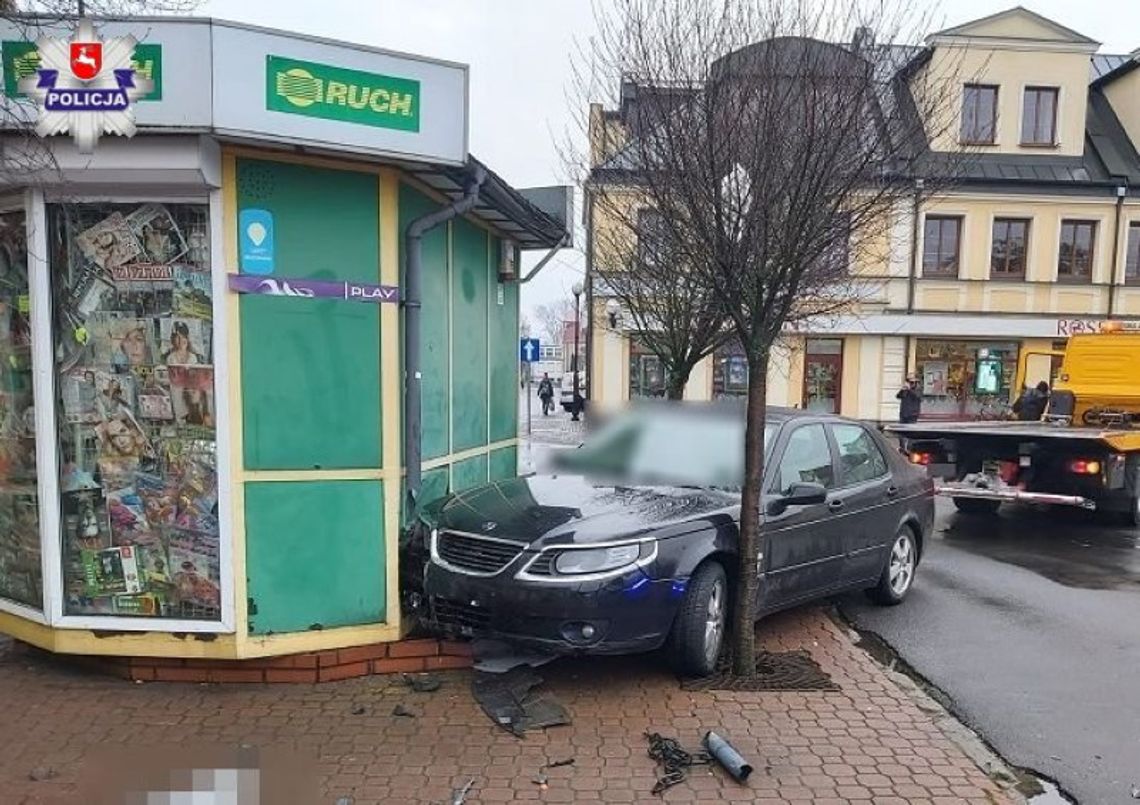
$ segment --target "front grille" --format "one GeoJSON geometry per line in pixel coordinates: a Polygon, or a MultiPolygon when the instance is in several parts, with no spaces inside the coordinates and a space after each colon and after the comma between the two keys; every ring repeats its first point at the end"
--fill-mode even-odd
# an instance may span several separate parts
{"type": "Polygon", "coordinates": [[[435,597],[431,599],[432,612],[435,620],[440,626],[472,631],[481,631],[487,629],[490,623],[490,612],[485,608],[475,605],[462,603],[441,598],[435,597]]]}
{"type": "Polygon", "coordinates": [[[475,573],[492,574],[501,571],[522,553],[523,545],[450,532],[441,532],[437,539],[437,551],[440,558],[453,567],[475,573]]]}
{"type": "Polygon", "coordinates": [[[554,571],[553,564],[556,557],[556,553],[552,551],[541,552],[526,569],[526,573],[533,576],[554,576],[554,571]]]}

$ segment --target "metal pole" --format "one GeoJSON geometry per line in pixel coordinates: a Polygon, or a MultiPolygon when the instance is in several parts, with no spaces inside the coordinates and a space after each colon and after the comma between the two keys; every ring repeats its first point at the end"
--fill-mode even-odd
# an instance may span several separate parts
{"type": "Polygon", "coordinates": [[[575,320],[574,343],[573,387],[572,396],[572,405],[573,411],[571,420],[576,422],[580,420],[579,372],[579,346],[580,324],[580,297],[581,293],[579,289],[579,292],[575,293],[575,320]]]}
{"type": "Polygon", "coordinates": [[[532,369],[533,365],[530,361],[525,364],[526,389],[525,393],[527,402],[527,435],[530,436],[532,432],[532,369]]]}

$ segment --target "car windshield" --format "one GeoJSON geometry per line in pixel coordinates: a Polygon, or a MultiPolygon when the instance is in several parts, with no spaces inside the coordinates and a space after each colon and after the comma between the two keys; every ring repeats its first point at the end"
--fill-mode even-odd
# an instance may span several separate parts
{"type": "MultiPolygon", "coordinates": [[[[564,470],[589,475],[596,475],[630,484],[659,484],[679,486],[716,487],[735,490],[742,486],[744,471],[744,424],[742,419],[724,414],[676,410],[667,412],[635,412],[624,415],[588,438],[582,446],[559,456],[558,465],[564,470]]],[[[765,426],[765,446],[769,445],[776,426],[770,423],[765,426]]]]}

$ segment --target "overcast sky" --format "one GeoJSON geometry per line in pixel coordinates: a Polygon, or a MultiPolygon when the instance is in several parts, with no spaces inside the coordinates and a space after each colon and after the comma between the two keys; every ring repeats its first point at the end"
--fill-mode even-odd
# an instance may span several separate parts
{"type": "MultiPolygon", "coordinates": [[[[594,31],[591,0],[295,0],[208,0],[199,13],[461,62],[470,65],[471,151],[516,187],[567,183],[559,146],[573,124],[568,107],[569,64],[577,42],[589,37],[594,31]]],[[[1140,0],[1025,0],[1024,6],[1103,43],[1102,52],[1128,53],[1140,47],[1140,0]]],[[[581,242],[577,252],[564,251],[523,289],[524,313],[538,304],[569,297],[571,284],[582,275],[581,242]]],[[[954,0],[941,4],[942,28],[994,13],[1018,4],[991,0],[954,0]]],[[[524,260],[524,268],[539,258],[534,253],[524,260]]]]}

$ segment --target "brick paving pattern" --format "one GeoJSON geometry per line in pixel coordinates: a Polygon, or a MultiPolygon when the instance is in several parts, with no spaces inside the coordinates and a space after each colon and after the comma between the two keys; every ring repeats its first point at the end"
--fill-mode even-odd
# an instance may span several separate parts
{"type": "Polygon", "coordinates": [[[1009,801],[843,631],[819,608],[808,608],[767,619],[759,628],[763,647],[773,651],[806,649],[843,689],[833,692],[777,693],[684,692],[655,657],[562,660],[541,669],[548,690],[567,707],[575,723],[516,739],[490,723],[469,693],[470,671],[445,671],[443,688],[434,693],[411,693],[398,677],[375,677],[315,685],[212,685],[169,683],[138,684],[93,675],[37,655],[8,650],[0,660],[0,801],[7,803],[92,803],[94,792],[80,790],[90,757],[110,751],[129,756],[141,747],[166,748],[171,756],[211,746],[276,748],[311,759],[323,804],[348,796],[352,803],[450,803],[453,790],[474,777],[468,804],[523,800],[553,802],[653,802],[654,765],[646,755],[645,730],[661,732],[694,749],[708,728],[727,736],[756,769],[746,788],[730,781],[722,771],[696,768],[688,780],[664,793],[664,802],[741,801],[764,803],[988,803],[1009,801]],[[533,782],[543,764],[573,756],[575,765],[549,770],[546,791],[533,782]],[[393,715],[398,703],[417,715],[413,718],[393,715]]]}

